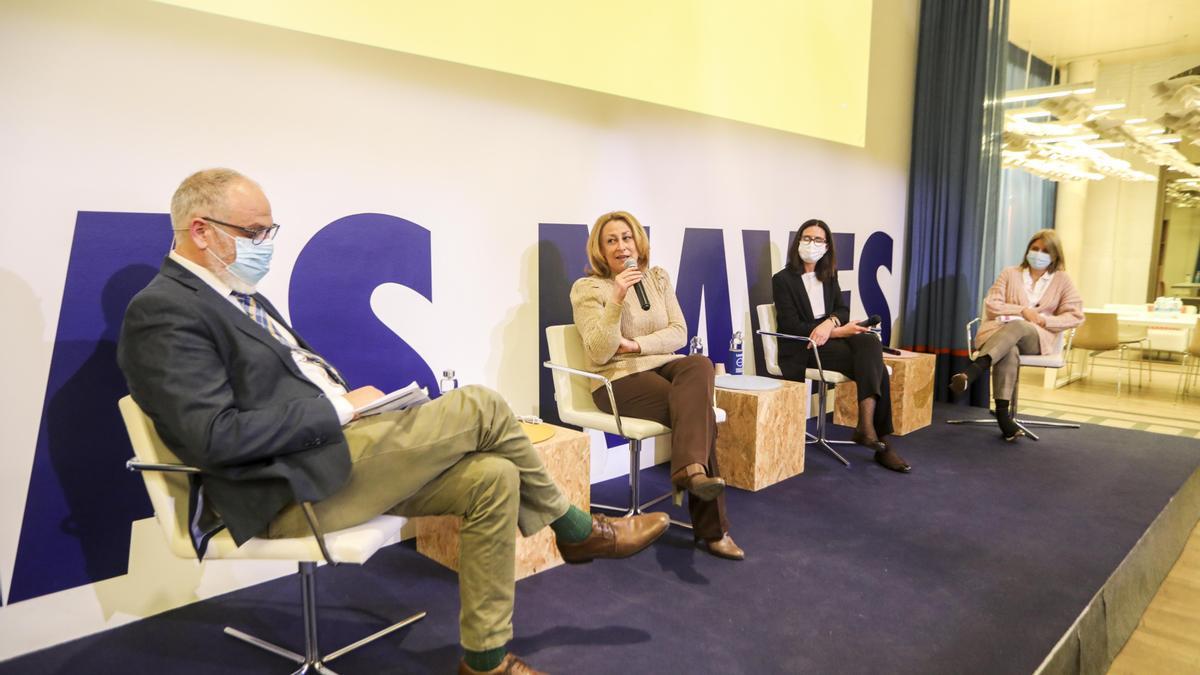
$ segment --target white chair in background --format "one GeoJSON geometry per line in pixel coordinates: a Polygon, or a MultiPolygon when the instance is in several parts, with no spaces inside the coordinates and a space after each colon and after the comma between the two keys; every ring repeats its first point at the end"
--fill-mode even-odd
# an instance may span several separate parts
{"type": "MultiPolygon", "coordinates": [[[[827,393],[839,384],[851,381],[844,375],[838,372],[824,370],[820,360],[819,349],[814,346],[812,350],[816,367],[806,369],[805,378],[818,383],[818,403],[817,434],[806,433],[806,444],[816,444],[828,451],[845,466],[850,469],[850,463],[831,446],[835,444],[852,445],[853,441],[833,440],[827,439],[827,393]]],[[[777,339],[787,339],[805,342],[809,342],[808,337],[784,334],[777,332],[777,317],[774,303],[760,305],[756,307],[760,328],[758,332],[762,337],[765,366],[769,374],[782,377],[782,371],[778,362],[778,348],[777,339]]]]}
{"type": "MultiPolygon", "coordinates": [[[[1070,371],[1068,358],[1077,329],[1070,329],[1059,333],[1055,346],[1055,351],[1049,354],[1019,355],[1019,367],[1033,367],[1047,369],[1060,369],[1068,366],[1068,380],[1070,371]]],[[[1018,417],[1018,404],[1020,384],[1019,369],[1010,404],[1010,410],[1014,421],[1031,440],[1039,441],[1039,437],[1031,431],[1029,427],[1079,429],[1080,425],[1075,423],[1023,420],[1018,417]]],[[[977,316],[966,324],[966,336],[969,354],[972,360],[978,357],[978,352],[975,348],[975,331],[982,321],[977,316]]],[[[979,419],[960,419],[946,420],[947,424],[979,424],[992,425],[997,423],[994,417],[979,419]]]]}
{"type": "Polygon", "coordinates": [[[1179,383],[1177,387],[1177,398],[1190,395],[1192,383],[1200,377],[1200,324],[1192,330],[1190,341],[1183,359],[1179,383]]]}
{"type": "MultiPolygon", "coordinates": [[[[364,564],[377,550],[397,540],[404,518],[382,515],[362,524],[322,535],[310,504],[303,507],[314,536],[278,539],[253,538],[238,547],[227,530],[222,530],[209,540],[204,560],[227,559],[296,561],[299,567],[305,650],[302,655],[228,626],[223,630],[226,634],[296,663],[300,667],[292,674],[313,673],[336,675],[326,664],[356,649],[425,617],[427,612],[422,611],[325,656],[320,654],[317,636],[316,580],[314,573],[318,561],[324,560],[333,565],[341,563],[364,564]]],[[[169,549],[177,557],[195,559],[196,553],[189,531],[189,474],[202,474],[201,470],[183,464],[163,443],[152,422],[130,396],[124,396],[119,406],[135,455],[126,463],[128,468],[141,474],[150,497],[157,521],[163,530],[169,549]]]]}
{"type": "MultiPolygon", "coordinates": [[[[640,457],[643,440],[669,434],[671,428],[654,421],[620,415],[610,379],[586,370],[587,362],[581,337],[575,325],[547,326],[546,334],[550,359],[542,365],[552,370],[556,402],[559,416],[563,422],[618,435],[629,441],[629,470],[630,498],[628,506],[621,506],[592,503],[593,508],[620,513],[623,517],[641,514],[647,509],[671,497],[672,491],[645,502],[640,502],[640,457]],[[613,413],[605,413],[595,405],[587,380],[601,381],[607,392],[613,413]]],[[[714,407],[717,423],[723,423],[727,417],[724,410],[714,407]]],[[[691,524],[671,518],[671,524],[691,529],[691,524]]]]}

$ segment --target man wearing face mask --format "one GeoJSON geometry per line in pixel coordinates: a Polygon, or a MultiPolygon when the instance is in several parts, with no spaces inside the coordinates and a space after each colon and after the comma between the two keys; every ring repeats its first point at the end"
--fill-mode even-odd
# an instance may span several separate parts
{"type": "Polygon", "coordinates": [[[985,315],[975,340],[978,353],[968,368],[952,377],[950,387],[953,393],[962,394],[985,369],[992,367],[992,395],[995,400],[997,422],[1005,440],[1012,442],[1024,434],[1013,418],[1010,405],[1019,371],[1020,354],[1052,354],[1058,348],[1058,334],[1083,323],[1082,299],[1066,272],[1060,243],[1054,229],[1036,232],[1027,245],[1025,256],[1020,265],[1004,269],[985,297],[985,315]]]}
{"type": "Polygon", "coordinates": [[[356,410],[384,395],[373,386],[350,389],[339,372],[297,334],[256,287],[268,270],[277,232],[269,203],[257,183],[228,168],[196,172],[181,183],[170,204],[175,243],[157,276],[126,308],[117,357],[133,398],[152,420],[166,445],[185,462],[204,471],[192,499],[205,505],[192,527],[198,555],[202,556],[207,536],[226,526],[239,546],[251,537],[296,537],[311,534],[299,501],[312,502],[320,526],[327,532],[360,524],[378,515],[462,515],[460,573],[462,659],[459,673],[536,673],[505,648],[512,635],[516,531],[528,537],[548,525],[553,531],[565,561],[582,564],[598,557],[626,557],[643,549],[667,529],[668,518],[660,513],[617,519],[592,516],[569,504],[547,473],[537,453],[500,395],[481,387],[463,387],[417,408],[358,418],[356,410]]]}

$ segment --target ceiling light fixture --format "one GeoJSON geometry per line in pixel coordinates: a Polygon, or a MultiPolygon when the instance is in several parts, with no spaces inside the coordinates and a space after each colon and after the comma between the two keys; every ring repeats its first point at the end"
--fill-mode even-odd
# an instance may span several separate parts
{"type": "Polygon", "coordinates": [[[1066,136],[1056,136],[1032,139],[1034,143],[1054,143],[1066,141],[1082,141],[1093,140],[1099,138],[1099,134],[1093,133],[1066,136]]]}
{"type": "Polygon", "coordinates": [[[1059,87],[1024,90],[1029,93],[1018,94],[1006,97],[1001,101],[1005,104],[1059,98],[1074,95],[1081,95],[1094,93],[1096,90],[1094,86],[1082,86],[1084,87],[1065,88],[1059,87]]]}

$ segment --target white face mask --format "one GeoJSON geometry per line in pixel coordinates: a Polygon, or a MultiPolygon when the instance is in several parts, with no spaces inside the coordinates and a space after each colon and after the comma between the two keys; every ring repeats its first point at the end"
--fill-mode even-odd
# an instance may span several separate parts
{"type": "Polygon", "coordinates": [[[1043,270],[1048,268],[1051,262],[1051,257],[1049,253],[1042,251],[1035,251],[1031,250],[1027,255],[1026,260],[1031,267],[1036,270],[1043,270]]]}
{"type": "Polygon", "coordinates": [[[827,244],[818,244],[814,242],[801,242],[798,246],[798,252],[802,260],[807,263],[815,263],[821,259],[825,254],[827,250],[827,244]]]}

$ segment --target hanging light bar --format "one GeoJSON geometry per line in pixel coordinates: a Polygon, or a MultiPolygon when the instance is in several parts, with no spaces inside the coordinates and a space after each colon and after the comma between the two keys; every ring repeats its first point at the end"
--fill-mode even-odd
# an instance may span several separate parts
{"type": "Polygon", "coordinates": [[[1004,104],[1051,99],[1074,95],[1083,95],[1095,93],[1096,89],[1091,83],[1074,83],[1069,85],[1060,85],[1017,91],[1001,100],[1004,104]]]}

